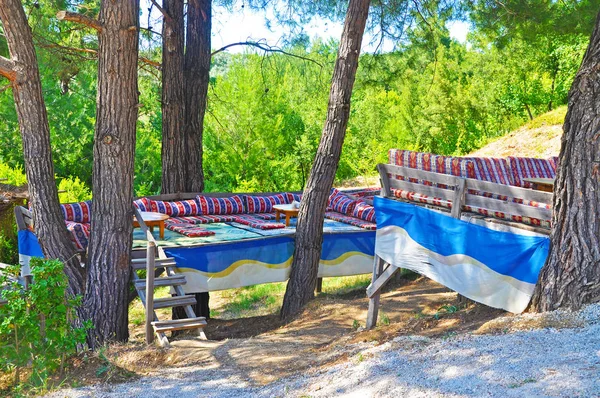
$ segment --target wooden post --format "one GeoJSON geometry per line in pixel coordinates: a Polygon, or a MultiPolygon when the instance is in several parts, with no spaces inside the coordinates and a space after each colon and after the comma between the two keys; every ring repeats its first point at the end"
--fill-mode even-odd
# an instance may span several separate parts
{"type": "Polygon", "coordinates": [[[323,278],[317,278],[316,292],[318,293],[322,292],[322,288],[323,278]]]}
{"type": "MultiPolygon", "coordinates": [[[[380,298],[380,293],[378,292],[370,298],[369,303],[367,318],[366,328],[371,329],[376,326],[378,314],[378,310],[380,298]]],[[[383,271],[384,261],[380,257],[375,254],[374,259],[374,265],[373,270],[372,281],[371,286],[376,281],[383,271]]]]}
{"type": "Polygon", "coordinates": [[[466,180],[462,178],[458,180],[458,184],[455,186],[455,190],[454,195],[451,211],[451,216],[454,218],[461,219],[461,214],[462,206],[464,202],[465,194],[465,188],[466,180]]]}
{"type": "Polygon", "coordinates": [[[154,332],[152,324],[154,320],[154,282],[155,260],[155,251],[156,243],[153,241],[149,241],[147,246],[146,261],[146,343],[149,344],[153,343],[154,339],[154,332]]]}

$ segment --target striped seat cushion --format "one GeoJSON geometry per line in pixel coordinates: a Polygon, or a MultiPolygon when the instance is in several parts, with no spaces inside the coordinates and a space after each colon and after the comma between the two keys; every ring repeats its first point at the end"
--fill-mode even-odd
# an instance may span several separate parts
{"type": "Polygon", "coordinates": [[[251,214],[255,217],[264,220],[275,220],[276,218],[276,214],[274,213],[254,213],[256,214],[251,214]]]}
{"type": "Polygon", "coordinates": [[[449,208],[453,207],[452,206],[452,201],[439,198],[432,197],[419,193],[396,189],[392,189],[393,196],[403,199],[408,200],[419,203],[427,204],[449,208]]]}
{"type": "Polygon", "coordinates": [[[552,166],[552,162],[547,159],[530,158],[520,157],[508,157],[508,161],[514,178],[515,185],[520,187],[531,188],[532,185],[522,180],[524,178],[555,178],[555,167],[552,166]]]}
{"type": "Polygon", "coordinates": [[[243,195],[235,195],[228,197],[222,197],[220,198],[197,195],[196,199],[200,207],[200,215],[225,215],[246,213],[245,200],[243,195]]]}
{"type": "Polygon", "coordinates": [[[141,211],[148,212],[152,211],[151,206],[150,199],[143,197],[138,199],[133,202],[135,207],[139,210],[141,211]]]}
{"type": "Polygon", "coordinates": [[[548,161],[553,169],[555,174],[557,172],[559,164],[559,157],[555,156],[548,158],[548,161]]]}
{"type": "Polygon", "coordinates": [[[325,218],[335,221],[341,222],[368,230],[376,230],[376,224],[372,222],[363,220],[340,213],[332,211],[325,212],[325,218]]]}
{"type": "Polygon", "coordinates": [[[90,232],[90,223],[81,223],[70,221],[65,221],[67,229],[71,235],[71,239],[75,244],[76,248],[80,250],[86,250],[88,246],[89,242],[90,232]]]}
{"type": "Polygon", "coordinates": [[[273,205],[288,204],[293,200],[293,196],[291,194],[283,193],[284,194],[279,194],[267,196],[254,196],[246,195],[246,207],[247,213],[253,214],[254,213],[268,213],[273,212],[273,205]]]}
{"type": "Polygon", "coordinates": [[[174,217],[172,217],[166,220],[165,223],[178,223],[201,224],[217,223],[226,222],[231,222],[235,220],[235,216],[220,215],[202,215],[200,216],[174,217]]]}
{"type": "Polygon", "coordinates": [[[358,201],[353,211],[352,216],[375,224],[376,219],[375,216],[375,211],[374,206],[370,205],[363,201],[358,201]]]}
{"type": "MultiPolygon", "coordinates": [[[[388,154],[389,158],[389,163],[395,165],[415,169],[467,178],[475,178],[475,172],[474,163],[467,158],[445,156],[428,153],[411,151],[407,150],[391,149],[388,154]]],[[[429,181],[421,181],[426,185],[433,185],[429,181]]],[[[398,179],[404,179],[400,176],[394,176],[398,179]]],[[[417,180],[411,179],[411,182],[418,182],[417,180]]]]}
{"type": "Polygon", "coordinates": [[[150,200],[150,207],[152,212],[156,212],[176,217],[179,216],[192,216],[200,214],[198,203],[192,199],[191,200],[173,201],[164,201],[150,200]]]}
{"type": "Polygon", "coordinates": [[[91,219],[91,208],[92,204],[91,201],[82,201],[84,202],[61,204],[60,206],[65,220],[74,222],[79,223],[90,223],[91,219]]]}
{"type": "Polygon", "coordinates": [[[352,214],[353,209],[357,202],[355,199],[352,199],[343,193],[336,189],[334,189],[328,200],[328,210],[329,210],[344,214],[352,214]]]}
{"type": "Polygon", "coordinates": [[[491,158],[473,157],[468,159],[474,163],[475,179],[485,181],[506,185],[515,185],[513,176],[507,160],[503,158],[491,158]]]}
{"type": "Polygon", "coordinates": [[[285,224],[281,223],[273,222],[255,217],[251,215],[237,215],[234,221],[241,224],[254,228],[264,230],[278,229],[285,228],[285,224]]]}
{"type": "Polygon", "coordinates": [[[170,230],[181,234],[190,237],[205,237],[215,235],[215,232],[207,230],[194,224],[180,223],[167,223],[166,228],[170,230]]]}
{"type": "Polygon", "coordinates": [[[505,220],[510,221],[522,223],[530,225],[537,226],[545,228],[550,228],[550,220],[543,220],[535,218],[515,215],[510,214],[478,207],[472,206],[463,206],[464,211],[476,213],[486,216],[505,220]]]}

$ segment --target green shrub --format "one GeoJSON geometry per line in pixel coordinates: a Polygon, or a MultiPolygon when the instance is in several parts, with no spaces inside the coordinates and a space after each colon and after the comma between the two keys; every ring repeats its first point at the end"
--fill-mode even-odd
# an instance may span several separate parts
{"type": "Polygon", "coordinates": [[[66,358],[76,352],[78,345],[85,343],[87,324],[83,327],[73,327],[72,322],[75,308],[80,305],[80,297],[70,298],[66,297],[67,278],[63,271],[63,264],[57,260],[32,259],[30,264],[34,282],[26,289],[13,279],[9,278],[8,274],[18,275],[18,267],[13,267],[4,274],[0,274],[0,286],[5,286],[0,295],[7,303],[0,308],[0,371],[15,373],[15,393],[24,387],[44,387],[50,375],[60,368],[62,372],[66,358]]]}
{"type": "Polygon", "coordinates": [[[0,179],[7,178],[7,181],[0,181],[3,183],[12,185],[16,186],[20,186],[26,183],[26,178],[25,174],[23,170],[19,168],[14,168],[14,169],[3,163],[0,163],[0,179]]]}
{"type": "Polygon", "coordinates": [[[72,177],[68,178],[62,178],[58,186],[59,194],[59,199],[61,203],[67,203],[78,202],[86,200],[91,199],[92,195],[90,189],[77,177],[72,177]]]}

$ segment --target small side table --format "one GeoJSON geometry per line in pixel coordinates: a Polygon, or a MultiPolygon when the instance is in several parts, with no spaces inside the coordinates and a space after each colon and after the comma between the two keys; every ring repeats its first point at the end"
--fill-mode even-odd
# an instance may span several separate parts
{"type": "MultiPolygon", "coordinates": [[[[159,233],[160,239],[164,239],[165,220],[169,218],[169,215],[164,214],[155,212],[139,212],[144,222],[151,232],[153,232],[153,228],[158,225],[159,229],[159,233]]],[[[134,216],[133,224],[134,228],[140,226],[138,222],[134,216]]]]}
{"type": "Polygon", "coordinates": [[[285,204],[283,205],[274,205],[273,208],[276,214],[276,221],[279,222],[281,214],[285,214],[285,223],[286,227],[289,227],[291,217],[297,217],[299,210],[300,209],[295,207],[291,204],[285,204]]]}

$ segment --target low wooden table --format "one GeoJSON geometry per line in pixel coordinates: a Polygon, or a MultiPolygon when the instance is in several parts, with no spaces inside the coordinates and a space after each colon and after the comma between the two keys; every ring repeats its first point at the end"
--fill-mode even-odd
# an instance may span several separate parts
{"type": "Polygon", "coordinates": [[[532,184],[533,189],[541,191],[549,192],[553,192],[554,183],[555,179],[553,178],[523,178],[522,180],[526,182],[528,182],[532,184]]]}
{"type": "Polygon", "coordinates": [[[285,214],[285,225],[289,227],[291,217],[297,217],[299,210],[300,209],[295,207],[291,204],[285,204],[283,205],[274,205],[273,208],[275,210],[276,216],[276,221],[279,222],[281,214],[285,214]]]}
{"type": "MultiPolygon", "coordinates": [[[[146,226],[150,228],[151,232],[153,232],[153,228],[158,225],[159,229],[159,235],[161,239],[164,239],[164,233],[165,225],[164,221],[170,217],[165,214],[154,212],[139,212],[146,226]]],[[[140,226],[134,215],[133,224],[134,228],[140,226]]]]}

